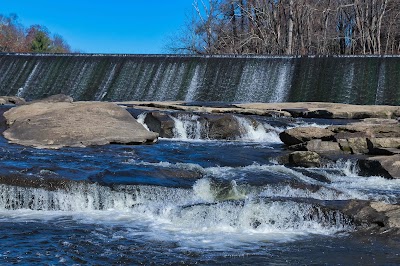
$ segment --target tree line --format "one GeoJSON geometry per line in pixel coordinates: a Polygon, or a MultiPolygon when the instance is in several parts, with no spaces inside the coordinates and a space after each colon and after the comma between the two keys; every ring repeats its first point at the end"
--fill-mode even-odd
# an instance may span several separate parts
{"type": "Polygon", "coordinates": [[[174,44],[171,48],[173,52],[182,53],[205,54],[263,54],[286,55],[329,55],[333,54],[352,55],[385,54],[400,54],[400,0],[195,0],[193,4],[193,12],[189,18],[185,31],[176,38],[174,44]]]}
{"type": "Polygon", "coordinates": [[[70,47],[63,37],[57,34],[52,35],[47,28],[41,25],[33,25],[27,28],[18,22],[18,17],[14,14],[7,16],[0,14],[0,52],[29,52],[36,53],[34,52],[43,53],[68,53],[72,51],[70,47]]]}

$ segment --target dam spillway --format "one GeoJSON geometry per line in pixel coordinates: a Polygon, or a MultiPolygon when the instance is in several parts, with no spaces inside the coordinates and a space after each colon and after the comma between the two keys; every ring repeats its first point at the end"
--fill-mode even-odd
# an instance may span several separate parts
{"type": "Polygon", "coordinates": [[[115,101],[144,100],[161,101],[173,100],[194,101],[246,102],[272,102],[315,101],[357,104],[377,104],[400,105],[400,56],[370,56],[290,57],[260,56],[206,56],[184,55],[115,55],[93,54],[0,54],[0,95],[15,95],[32,100],[60,93],[67,94],[78,100],[94,100],[115,101]]]}

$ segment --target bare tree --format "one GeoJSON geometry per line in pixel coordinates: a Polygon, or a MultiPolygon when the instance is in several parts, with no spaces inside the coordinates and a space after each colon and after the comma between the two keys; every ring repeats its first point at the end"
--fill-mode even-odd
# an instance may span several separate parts
{"type": "Polygon", "coordinates": [[[207,0],[194,1],[194,14],[183,42],[180,42],[185,49],[193,53],[220,54],[296,54],[300,55],[317,54],[325,55],[330,54],[369,54],[400,53],[400,0],[257,0],[207,0]]]}

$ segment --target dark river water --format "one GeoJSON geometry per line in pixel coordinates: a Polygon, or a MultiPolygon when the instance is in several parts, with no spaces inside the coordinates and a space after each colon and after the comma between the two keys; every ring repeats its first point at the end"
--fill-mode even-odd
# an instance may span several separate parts
{"type": "Polygon", "coordinates": [[[247,128],[246,133],[235,141],[198,140],[195,126],[187,121],[177,121],[174,139],[162,139],[155,145],[132,146],[112,145],[100,147],[68,148],[55,151],[41,150],[8,144],[4,139],[0,139],[0,171],[3,178],[0,187],[0,264],[114,265],[118,264],[137,265],[221,265],[226,264],[243,265],[400,265],[400,243],[396,239],[360,234],[344,216],[337,212],[323,212],[317,202],[354,199],[371,199],[394,203],[400,199],[400,180],[386,180],[380,177],[360,177],[353,161],[343,160],[322,168],[290,168],[278,163],[277,157],[286,152],[277,134],[285,128],[307,124],[330,125],[336,121],[297,121],[271,118],[262,120],[262,125],[257,128],[247,128]]]}

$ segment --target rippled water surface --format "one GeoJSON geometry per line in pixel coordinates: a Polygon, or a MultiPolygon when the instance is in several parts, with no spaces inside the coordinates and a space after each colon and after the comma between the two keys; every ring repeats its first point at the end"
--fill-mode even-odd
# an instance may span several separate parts
{"type": "MultiPolygon", "coordinates": [[[[265,121],[263,128],[254,128],[237,141],[218,141],[191,139],[189,134],[170,140],[163,139],[155,145],[135,146],[112,145],[103,147],[67,148],[56,151],[34,149],[8,144],[4,139],[0,140],[0,170],[3,177],[0,187],[0,263],[82,264],[198,264],[283,265],[290,264],[395,265],[400,263],[400,244],[395,240],[357,234],[349,220],[339,213],[323,209],[322,202],[352,199],[372,199],[398,203],[400,191],[400,181],[384,179],[380,177],[359,177],[353,162],[344,160],[323,168],[290,168],[279,164],[277,158],[285,151],[276,134],[286,127],[315,121],[304,121],[293,124],[276,121],[265,121]]],[[[316,121],[324,124],[330,121],[316,121]]]]}

